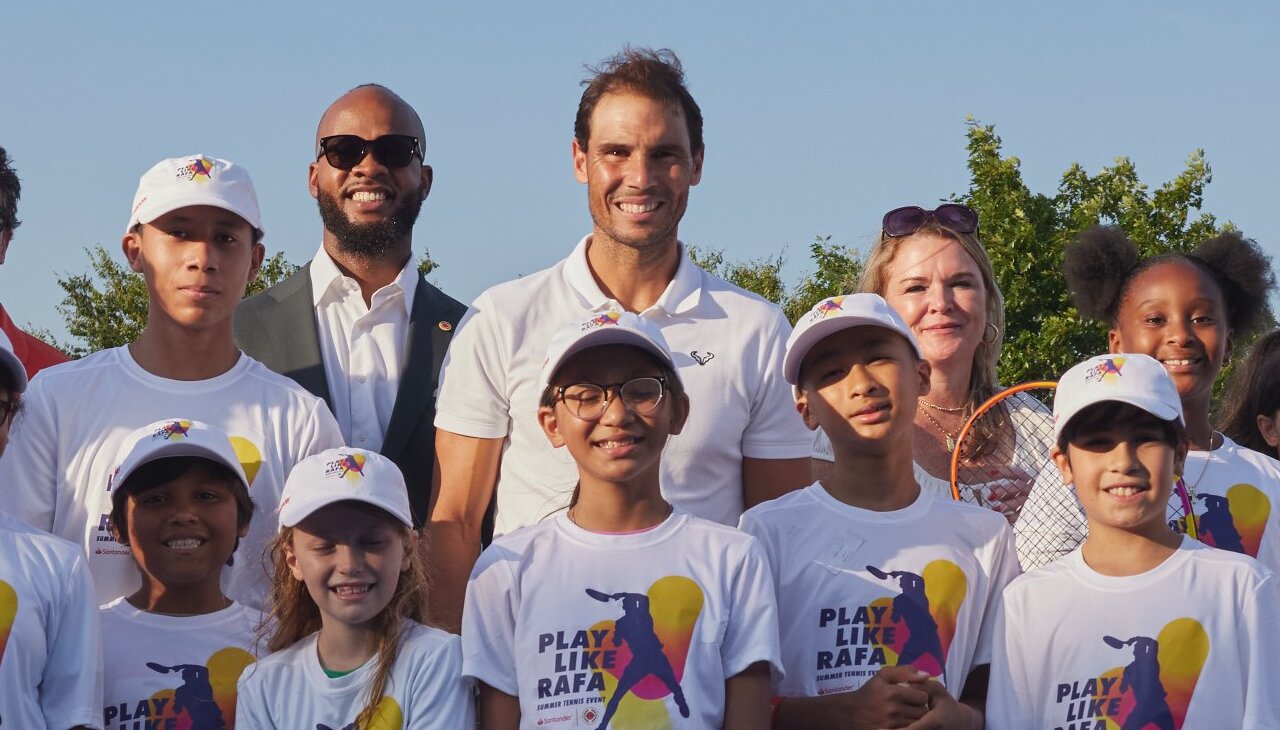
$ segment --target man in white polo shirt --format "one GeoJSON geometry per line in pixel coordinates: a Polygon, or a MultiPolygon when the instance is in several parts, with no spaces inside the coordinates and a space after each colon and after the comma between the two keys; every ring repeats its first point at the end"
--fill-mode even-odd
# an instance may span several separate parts
{"type": "Polygon", "coordinates": [[[489,289],[473,303],[449,349],[437,409],[437,461],[441,473],[430,525],[437,581],[433,594],[437,616],[456,628],[466,579],[480,548],[482,518],[496,490],[495,534],[503,534],[541,519],[567,505],[578,474],[569,455],[551,448],[535,417],[541,392],[538,376],[549,338],[558,328],[590,311],[627,310],[657,322],[672,349],[691,400],[691,414],[682,434],[668,443],[663,459],[663,494],[682,510],[726,524],[735,525],[744,508],[810,483],[810,437],[799,418],[780,368],[789,326],[778,307],[706,273],[691,262],[676,235],[690,187],[699,181],[703,161],[702,114],[684,85],[680,62],[670,51],[627,50],[603,64],[585,90],[578,109],[573,150],[576,178],[587,185],[593,228],[568,257],[551,268],[489,289]]]}

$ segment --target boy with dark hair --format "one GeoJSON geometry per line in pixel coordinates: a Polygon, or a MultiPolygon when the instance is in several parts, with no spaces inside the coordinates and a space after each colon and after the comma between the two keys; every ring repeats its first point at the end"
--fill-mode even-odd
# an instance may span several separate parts
{"type": "MultiPolygon", "coordinates": [[[[149,293],[148,322],[135,342],[45,370],[26,395],[27,414],[14,433],[14,446],[24,457],[0,462],[0,481],[12,496],[3,506],[31,525],[84,544],[95,581],[99,604],[136,592],[141,584],[128,549],[116,542],[107,522],[111,507],[104,487],[125,438],[135,429],[175,413],[186,413],[229,433],[259,509],[275,510],[287,472],[303,457],[342,443],[338,426],[322,401],[241,352],[232,339],[233,314],[249,282],[256,276],[264,254],[261,219],[253,184],[245,170],[234,163],[201,155],[163,160],[142,175],[121,246],[130,267],[144,277],[149,293]]],[[[265,520],[250,525],[233,567],[227,573],[226,595],[254,607],[262,605],[269,580],[259,558],[274,530],[265,520]]]]}
{"type": "Polygon", "coordinates": [[[1182,471],[1189,444],[1178,390],[1161,362],[1143,354],[1112,354],[1091,358],[1071,368],[1060,380],[1054,403],[1055,439],[1052,458],[1078,496],[1089,522],[1086,542],[1066,556],[1015,580],[1003,595],[1003,628],[995,636],[988,718],[990,728],[1064,727],[1255,728],[1280,727],[1280,698],[1273,689],[1280,670],[1280,600],[1273,575],[1253,558],[1210,547],[1172,531],[1165,518],[1176,475],[1182,471]]]}
{"type": "Polygon", "coordinates": [[[874,294],[853,294],[823,300],[799,320],[788,342],[782,373],[796,389],[796,406],[810,430],[821,426],[830,438],[836,461],[832,473],[807,488],[746,511],[739,526],[760,540],[769,558],[777,594],[785,676],[774,680],[776,728],[982,728],[987,674],[998,596],[1017,571],[1011,529],[1000,514],[923,492],[914,476],[912,450],[913,413],[918,396],[927,395],[930,371],[908,326],[882,298],[874,294]]]}
{"type": "Polygon", "coordinates": [[[235,717],[236,683],[242,670],[254,661],[253,645],[261,614],[226,597],[220,581],[239,541],[246,534],[254,511],[247,480],[231,441],[224,432],[197,421],[173,417],[147,425],[130,435],[108,488],[112,504],[110,527],[116,541],[130,549],[143,584],[138,591],[102,606],[103,654],[108,671],[104,680],[103,722],[106,730],[131,730],[141,719],[160,728],[186,720],[191,728],[231,728],[235,717]]]}

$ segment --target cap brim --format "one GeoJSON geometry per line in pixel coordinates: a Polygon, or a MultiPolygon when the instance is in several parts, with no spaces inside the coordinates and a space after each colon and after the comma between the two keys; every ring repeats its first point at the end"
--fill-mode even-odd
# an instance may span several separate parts
{"type": "Polygon", "coordinates": [[[193,193],[168,199],[164,204],[156,206],[154,210],[148,210],[145,216],[134,215],[130,220],[129,229],[138,224],[147,224],[151,223],[160,217],[181,208],[201,205],[216,207],[232,213],[243,219],[259,232],[263,232],[260,220],[254,220],[248,217],[245,212],[239,209],[231,202],[224,197],[193,193]]]}
{"type": "Polygon", "coordinates": [[[1099,404],[1113,402],[1126,404],[1137,408],[1161,420],[1166,421],[1178,420],[1180,423],[1184,423],[1181,412],[1176,408],[1157,398],[1145,398],[1128,394],[1119,394],[1085,402],[1054,424],[1054,434],[1055,440],[1059,437],[1069,423],[1081,413],[1091,407],[1099,404]]]}
{"type": "Polygon", "coordinates": [[[679,373],[669,352],[657,343],[637,330],[615,326],[603,326],[584,334],[576,340],[553,362],[549,362],[544,370],[544,384],[548,384],[556,372],[573,356],[589,348],[615,344],[622,344],[634,346],[651,353],[668,366],[678,379],[679,373]]]}
{"type": "Polygon", "coordinates": [[[815,344],[823,339],[842,330],[854,327],[872,326],[887,330],[904,338],[918,359],[922,357],[917,344],[912,338],[906,336],[896,328],[888,325],[882,319],[853,315],[844,315],[824,319],[810,326],[790,343],[784,356],[783,373],[785,381],[791,385],[798,385],[800,367],[805,357],[815,344]]]}
{"type": "Polygon", "coordinates": [[[137,463],[129,465],[128,469],[116,474],[111,483],[110,490],[113,495],[140,468],[150,463],[163,459],[183,457],[197,457],[206,459],[222,465],[230,469],[248,490],[248,482],[243,472],[243,467],[238,463],[231,463],[220,453],[203,445],[187,441],[182,441],[169,444],[155,450],[137,463]]]}
{"type": "Polygon", "coordinates": [[[279,510],[279,527],[284,528],[293,527],[323,508],[344,502],[355,502],[378,508],[409,528],[413,529],[412,515],[403,512],[402,506],[389,504],[372,498],[365,494],[350,492],[352,493],[315,495],[311,500],[292,501],[279,510]]]}

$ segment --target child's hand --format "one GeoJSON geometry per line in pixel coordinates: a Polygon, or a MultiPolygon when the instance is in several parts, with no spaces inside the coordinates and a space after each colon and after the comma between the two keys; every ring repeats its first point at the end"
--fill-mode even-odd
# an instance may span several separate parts
{"type": "Polygon", "coordinates": [[[906,730],[981,730],[984,725],[983,717],[977,709],[955,700],[940,682],[930,679],[913,684],[913,687],[917,687],[928,694],[928,708],[926,713],[917,721],[907,726],[906,730]]]}
{"type": "Polygon", "coordinates": [[[841,727],[859,730],[875,730],[905,728],[926,715],[930,696],[925,688],[928,675],[910,666],[888,666],[883,668],[859,689],[849,693],[829,696],[846,698],[849,723],[841,727]]]}

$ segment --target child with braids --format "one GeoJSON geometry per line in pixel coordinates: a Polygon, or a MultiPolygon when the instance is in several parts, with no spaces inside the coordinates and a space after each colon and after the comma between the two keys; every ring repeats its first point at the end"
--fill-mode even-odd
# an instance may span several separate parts
{"type": "Polygon", "coordinates": [[[1234,371],[1228,384],[1221,415],[1218,419],[1220,430],[1240,445],[1273,457],[1280,453],[1280,328],[1259,338],[1253,345],[1248,356],[1234,371]]]}
{"type": "MultiPolygon", "coordinates": [[[[1191,495],[1200,540],[1213,546],[1253,556],[1274,571],[1280,568],[1280,462],[1245,448],[1211,426],[1210,416],[1213,386],[1235,340],[1246,336],[1267,319],[1268,298],[1276,283],[1269,261],[1255,242],[1229,231],[1200,243],[1191,253],[1172,252],[1142,259],[1135,245],[1116,227],[1097,227],[1086,232],[1066,250],[1064,266],[1067,282],[1081,316],[1107,321],[1110,353],[1142,353],[1158,359],[1172,378],[1181,399],[1190,447],[1180,478],[1191,495]]],[[[1081,519],[1074,525],[1062,521],[1022,524],[1022,533],[1034,529],[1057,531],[1065,543],[1077,544],[1086,527],[1075,496],[1067,491],[1042,490],[1030,498],[1023,517],[1054,513],[1052,502],[1073,504],[1081,519]]]]}

